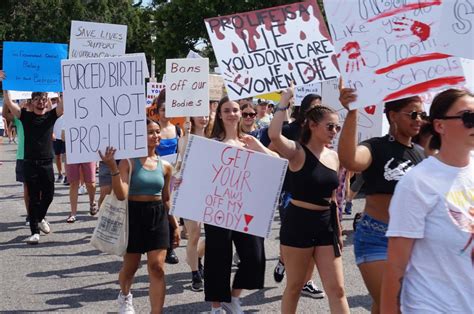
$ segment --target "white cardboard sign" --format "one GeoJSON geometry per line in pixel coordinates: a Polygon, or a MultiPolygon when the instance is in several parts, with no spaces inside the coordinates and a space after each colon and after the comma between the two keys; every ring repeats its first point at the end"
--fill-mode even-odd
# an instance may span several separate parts
{"type": "Polygon", "coordinates": [[[311,83],[313,84],[309,84],[300,86],[296,86],[294,90],[295,92],[294,98],[295,100],[295,106],[300,106],[305,96],[309,94],[316,94],[321,96],[321,87],[322,83],[311,83]]]}
{"type": "Polygon", "coordinates": [[[440,52],[439,38],[438,37],[442,7],[442,1],[429,1],[409,0],[398,3],[394,1],[378,6],[374,4],[368,5],[366,1],[324,0],[325,8],[334,44],[337,54],[339,66],[346,87],[356,88],[358,97],[357,101],[351,104],[351,108],[358,108],[446,88],[450,86],[462,86],[465,80],[459,58],[454,58],[440,52]]]}
{"type": "Polygon", "coordinates": [[[180,117],[205,116],[209,115],[209,59],[205,58],[189,58],[185,59],[166,59],[166,100],[165,104],[167,117],[180,117]]]}
{"type": "Polygon", "coordinates": [[[153,101],[159,94],[161,90],[165,88],[165,86],[163,83],[155,82],[149,82],[147,83],[147,87],[146,106],[147,108],[151,106],[153,101]]]}
{"type": "Polygon", "coordinates": [[[233,100],[272,92],[290,87],[292,80],[296,86],[328,80],[340,77],[337,69],[334,50],[327,28],[316,0],[304,1],[266,9],[206,19],[205,23],[219,66],[225,79],[229,98],[233,100]]]}
{"type": "Polygon", "coordinates": [[[209,77],[209,97],[211,101],[219,101],[223,96],[224,98],[225,92],[224,79],[219,75],[214,74],[210,74],[209,77]]]}
{"type": "MultiPolygon", "coordinates": [[[[20,100],[31,99],[32,92],[30,91],[9,91],[10,95],[10,99],[15,100],[20,100]]],[[[59,97],[59,94],[55,92],[48,92],[48,98],[52,98],[59,97]]]]}
{"type": "Polygon", "coordinates": [[[442,14],[440,20],[440,33],[441,51],[456,56],[470,59],[474,59],[474,0],[444,0],[442,5],[443,7],[442,14]]]}
{"type": "Polygon", "coordinates": [[[98,58],[105,57],[120,56],[125,54],[127,34],[127,25],[123,25],[99,23],[80,21],[73,21],[71,23],[69,54],[69,59],[78,58],[98,58]]]}
{"type": "Polygon", "coordinates": [[[145,156],[147,152],[147,143],[145,101],[145,77],[148,72],[145,58],[143,54],[136,54],[130,56],[90,59],[76,59],[62,60],[62,76],[64,104],[64,123],[66,127],[65,135],[67,159],[68,164],[96,161],[100,159],[98,150],[105,151],[106,146],[114,146],[117,150],[115,157],[120,159],[145,156]]]}
{"type": "Polygon", "coordinates": [[[287,167],[286,160],[247,150],[198,136],[190,135],[184,156],[182,167],[182,182],[178,190],[173,192],[171,214],[188,219],[228,229],[263,237],[269,236],[273,219],[287,167]]]}

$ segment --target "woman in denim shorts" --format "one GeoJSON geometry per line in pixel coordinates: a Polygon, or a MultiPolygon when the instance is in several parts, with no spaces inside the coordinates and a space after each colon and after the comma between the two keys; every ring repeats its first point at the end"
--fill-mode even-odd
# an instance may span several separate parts
{"type": "Polygon", "coordinates": [[[353,89],[341,88],[340,97],[341,102],[349,111],[345,120],[338,147],[340,162],[346,169],[356,172],[361,172],[365,182],[366,202],[363,215],[357,226],[354,236],[354,248],[356,261],[368,290],[373,300],[372,307],[372,313],[380,313],[380,303],[382,279],[387,257],[387,250],[388,240],[385,235],[389,218],[388,209],[396,185],[406,172],[424,159],[424,152],[412,144],[411,140],[413,136],[417,135],[427,116],[423,109],[423,104],[421,98],[417,96],[391,101],[385,103],[385,112],[390,125],[390,130],[387,136],[372,138],[356,145],[357,135],[357,110],[349,110],[349,104],[357,99],[353,89]]]}

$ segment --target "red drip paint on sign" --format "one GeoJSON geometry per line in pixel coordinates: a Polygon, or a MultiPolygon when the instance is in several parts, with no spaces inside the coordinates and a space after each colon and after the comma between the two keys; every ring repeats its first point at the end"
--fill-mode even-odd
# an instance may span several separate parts
{"type": "Polygon", "coordinates": [[[244,214],[244,217],[246,225],[244,228],[244,231],[247,232],[248,230],[248,226],[251,221],[254,217],[254,216],[246,214],[244,214]]]}
{"type": "Polygon", "coordinates": [[[418,9],[426,8],[427,7],[441,5],[443,1],[439,0],[432,0],[434,1],[430,1],[415,3],[403,5],[402,7],[387,11],[380,14],[368,20],[367,22],[371,22],[387,17],[395,15],[401,13],[418,9]]]}
{"type": "Polygon", "coordinates": [[[302,31],[300,31],[300,38],[301,40],[305,40],[306,38],[306,34],[302,31]]]}
{"type": "Polygon", "coordinates": [[[461,83],[465,81],[465,77],[461,76],[453,76],[449,77],[444,77],[424,82],[410,86],[406,88],[390,94],[385,97],[382,101],[389,101],[395,99],[402,98],[402,97],[414,94],[418,94],[426,92],[432,88],[436,88],[441,87],[445,85],[456,85],[461,83]]]}
{"type": "Polygon", "coordinates": [[[449,55],[440,53],[431,53],[429,54],[422,55],[418,56],[415,56],[404,59],[401,60],[393,64],[375,71],[376,74],[383,74],[404,66],[421,62],[433,60],[444,59],[452,56],[449,55]]]}
{"type": "Polygon", "coordinates": [[[236,45],[234,45],[236,44],[232,42],[232,52],[235,54],[237,54],[239,51],[236,45]]]}

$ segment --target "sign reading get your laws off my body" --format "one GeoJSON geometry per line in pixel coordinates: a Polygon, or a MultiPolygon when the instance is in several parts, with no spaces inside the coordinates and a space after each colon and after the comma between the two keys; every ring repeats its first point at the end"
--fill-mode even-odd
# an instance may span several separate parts
{"type": "Polygon", "coordinates": [[[204,116],[209,115],[209,60],[206,58],[189,58],[185,59],[166,59],[166,100],[165,104],[167,117],[181,117],[204,116]]]}
{"type": "Polygon", "coordinates": [[[105,57],[120,56],[125,54],[127,33],[127,25],[122,25],[88,22],[72,20],[71,23],[69,58],[100,58],[105,57]]]}
{"type": "Polygon", "coordinates": [[[135,54],[121,57],[89,59],[71,59],[62,61],[62,80],[64,96],[65,114],[64,123],[67,127],[65,133],[67,157],[68,164],[96,161],[100,159],[98,150],[105,152],[106,146],[114,146],[117,150],[115,157],[119,159],[144,156],[147,154],[145,101],[145,79],[148,75],[146,60],[143,54],[135,54]]]}
{"type": "Polygon", "coordinates": [[[220,142],[197,136],[191,135],[185,152],[182,167],[182,182],[178,190],[173,192],[173,204],[171,210],[171,214],[188,219],[236,231],[247,233],[258,236],[265,237],[269,235],[274,214],[277,207],[280,193],[287,167],[287,161],[260,153],[224,144],[220,142]]]}
{"type": "Polygon", "coordinates": [[[315,0],[304,1],[267,9],[206,19],[205,23],[220,69],[225,80],[229,97],[234,100],[255,95],[263,94],[290,87],[292,80],[296,86],[339,78],[339,73],[337,69],[334,51],[327,28],[315,0]]]}
{"type": "MultiPolygon", "coordinates": [[[[333,41],[337,54],[340,70],[346,87],[357,89],[358,100],[351,104],[351,108],[359,108],[446,88],[463,85],[465,80],[460,59],[441,52],[439,32],[444,1],[431,1],[409,0],[399,2],[387,0],[384,4],[368,1],[323,0],[333,41]]],[[[463,45],[473,45],[467,39],[463,45]]]]}

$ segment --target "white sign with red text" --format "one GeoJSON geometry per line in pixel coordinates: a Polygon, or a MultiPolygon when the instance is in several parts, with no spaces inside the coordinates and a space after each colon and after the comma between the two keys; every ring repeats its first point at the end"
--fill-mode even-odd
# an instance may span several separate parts
{"type": "Polygon", "coordinates": [[[278,205],[280,193],[287,167],[287,160],[244,149],[194,135],[190,135],[184,156],[182,167],[182,182],[178,189],[173,192],[171,214],[188,219],[232,230],[267,238],[270,233],[275,211],[278,205]]]}

